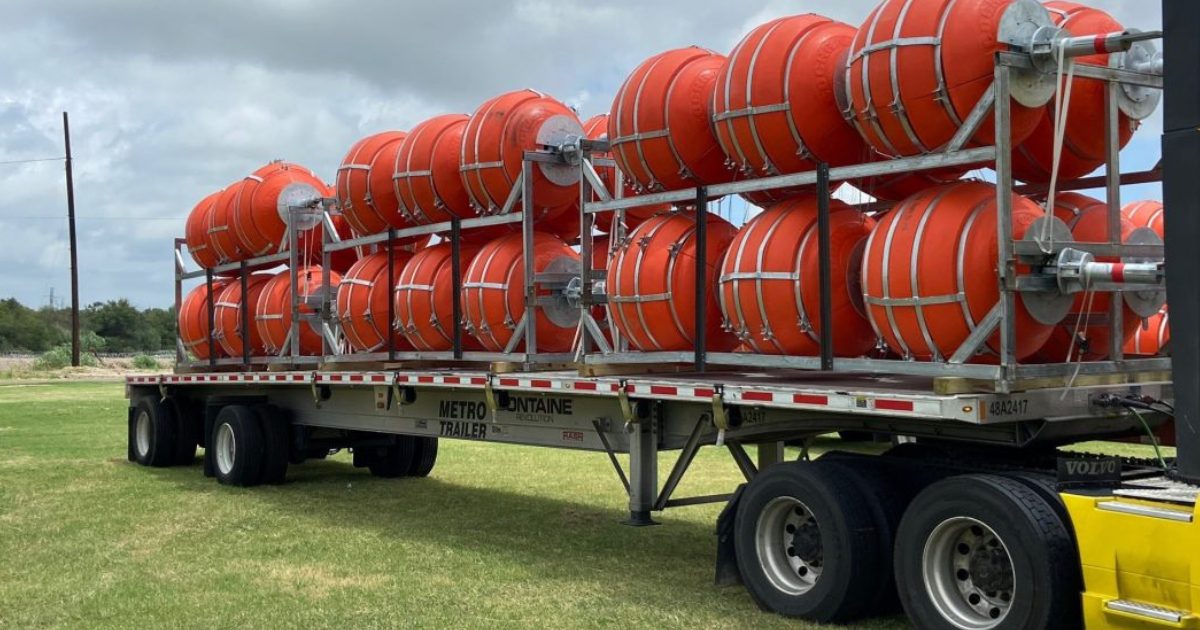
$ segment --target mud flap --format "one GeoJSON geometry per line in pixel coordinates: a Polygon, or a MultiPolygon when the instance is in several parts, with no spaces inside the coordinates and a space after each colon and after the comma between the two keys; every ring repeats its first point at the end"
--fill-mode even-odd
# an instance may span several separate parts
{"type": "Polygon", "coordinates": [[[718,517],[716,526],[717,546],[715,573],[715,586],[736,586],[742,584],[742,579],[737,564],[734,540],[735,519],[740,499],[747,484],[743,483],[737,487],[732,496],[718,517]]]}

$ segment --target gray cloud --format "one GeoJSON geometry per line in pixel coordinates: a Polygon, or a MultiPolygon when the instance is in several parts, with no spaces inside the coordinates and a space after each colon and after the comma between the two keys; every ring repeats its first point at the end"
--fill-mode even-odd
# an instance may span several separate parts
{"type": "MultiPolygon", "coordinates": [[[[167,304],[172,298],[170,239],[182,233],[184,216],[198,199],[275,157],[301,162],[331,180],[344,151],[360,136],[390,128],[405,129],[430,116],[449,111],[467,112],[497,92],[523,87],[541,88],[578,107],[584,116],[606,111],[620,82],[645,57],[672,47],[695,44],[726,52],[754,25],[786,13],[815,10],[855,24],[868,14],[873,0],[808,3],[780,0],[739,2],[527,0],[454,2],[293,0],[162,2],[127,0],[10,0],[0,31],[6,58],[0,66],[0,162],[61,155],[61,110],[71,111],[76,165],[82,295],[85,302],[125,296],[144,306],[167,304]]],[[[28,304],[44,303],[49,286],[66,296],[65,208],[61,162],[0,165],[0,263],[8,272],[0,283],[0,297],[14,295],[28,304]]],[[[1095,0],[1130,26],[1158,29],[1161,19],[1157,2],[1095,0]]],[[[1130,161],[1152,161],[1158,123],[1152,120],[1130,161]]]]}

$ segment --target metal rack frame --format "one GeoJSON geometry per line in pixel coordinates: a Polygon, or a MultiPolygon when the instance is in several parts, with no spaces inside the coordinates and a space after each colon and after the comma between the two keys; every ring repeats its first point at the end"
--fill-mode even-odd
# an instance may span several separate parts
{"type": "MultiPolygon", "coordinates": [[[[1032,276],[1018,274],[1017,265],[1024,258],[1045,256],[1036,243],[1012,239],[1012,195],[1016,190],[1012,170],[1011,116],[1013,75],[1015,70],[1036,70],[1028,54],[1000,53],[996,58],[994,82],[951,141],[938,152],[914,157],[834,168],[822,164],[814,171],[621,198],[599,193],[600,202],[589,201],[588,187],[603,189],[586,149],[605,152],[609,147],[602,143],[587,144],[580,164],[583,193],[581,207],[585,216],[663,203],[692,203],[705,208],[710,197],[815,185],[818,197],[819,273],[822,321],[819,356],[790,356],[707,352],[704,309],[698,307],[695,318],[696,338],[693,351],[589,353],[586,343],[581,349],[582,362],[589,364],[692,363],[696,372],[704,371],[711,365],[960,377],[994,381],[998,390],[1007,392],[1018,380],[1091,374],[1169,371],[1170,358],[1126,359],[1123,354],[1123,335],[1111,335],[1110,361],[1028,365],[1020,364],[1015,357],[1016,293],[1036,288],[1032,276]],[[994,163],[997,176],[998,265],[1001,291],[1000,302],[946,361],[921,362],[832,356],[831,279],[829,275],[829,207],[833,184],[878,175],[909,173],[949,167],[979,165],[994,163]],[[990,114],[994,117],[997,141],[994,146],[964,148],[990,114]],[[969,363],[974,354],[999,330],[1000,350],[997,365],[969,363]]],[[[1164,246],[1121,244],[1121,184],[1161,181],[1161,169],[1122,176],[1120,166],[1118,91],[1122,84],[1162,90],[1162,76],[1117,68],[1080,65],[1075,68],[1076,77],[1106,81],[1106,160],[1104,177],[1065,182],[1062,189],[1078,189],[1093,183],[1103,183],[1107,193],[1109,233],[1107,243],[1084,243],[1056,239],[1057,252],[1068,247],[1100,256],[1163,258],[1164,246]]],[[[703,306],[709,289],[704,256],[696,257],[696,303],[703,306]]],[[[1124,300],[1112,300],[1107,324],[1120,331],[1124,300]]],[[[705,221],[697,221],[697,248],[705,247],[705,221]]],[[[1114,292],[1146,290],[1151,287],[1134,286],[1110,288],[1114,292]]],[[[1153,33],[1139,36],[1144,39],[1161,35],[1153,33]]]]}
{"type": "MultiPolygon", "coordinates": [[[[317,200],[291,213],[321,212],[324,236],[322,260],[324,295],[315,315],[301,313],[297,291],[293,290],[292,327],[307,319],[323,333],[323,357],[300,357],[298,336],[293,328],[281,356],[187,361],[182,343],[176,344],[180,368],[240,366],[244,370],[277,364],[343,365],[381,361],[511,363],[529,370],[548,365],[689,364],[698,373],[713,367],[775,368],[938,377],[947,376],[993,381],[998,391],[1009,391],[1018,380],[1096,374],[1168,371],[1170,358],[1125,359],[1120,335],[1112,335],[1108,361],[1028,365],[1016,361],[1016,294],[1038,289],[1037,278],[1019,273],[1017,264],[1046,256],[1038,244],[1012,239],[1012,194],[1019,191],[1044,192],[1040,186],[1015,186],[1012,173],[1011,114],[1013,73],[1037,70],[1029,54],[1000,52],[996,58],[994,82],[951,141],[938,152],[920,156],[832,168],[822,164],[814,171],[625,197],[621,172],[616,169],[615,196],[609,193],[595,167],[614,165],[610,158],[594,155],[610,151],[608,141],[579,139],[572,144],[525,152],[520,174],[503,206],[486,216],[412,227],[344,240],[338,237],[330,216],[338,211],[334,200],[317,200]],[[696,257],[695,349],[675,352],[630,352],[614,327],[611,346],[591,310],[604,300],[591,265],[596,214],[618,212],[611,247],[622,237],[624,210],[659,204],[690,204],[707,209],[709,200],[727,195],[815,185],[818,198],[818,249],[822,326],[819,356],[791,356],[708,352],[704,303],[710,289],[705,258],[696,257]],[[997,182],[998,265],[1001,291],[999,303],[951,356],[938,362],[834,357],[832,343],[829,203],[835,184],[872,176],[994,164],[997,182]],[[409,352],[396,350],[392,335],[387,335],[385,352],[346,353],[330,292],[330,256],[337,251],[375,245],[393,247],[399,239],[440,233],[453,245],[454,327],[453,349],[445,352],[409,352]],[[538,287],[562,281],[553,274],[535,274],[532,242],[536,228],[533,213],[522,212],[533,200],[533,167],[546,162],[579,167],[581,288],[578,298],[580,319],[572,354],[538,352],[535,312],[540,306],[538,287]],[[523,239],[525,310],[504,352],[464,352],[461,292],[463,271],[458,253],[463,230],[520,222],[523,239]],[[993,117],[998,140],[994,146],[967,148],[967,144],[989,115],[993,117]],[[997,364],[970,363],[978,350],[998,331],[1000,348],[997,364]]],[[[1137,245],[1120,243],[1121,185],[1161,180],[1162,169],[1126,174],[1120,173],[1118,91],[1123,84],[1162,90],[1162,76],[1112,67],[1077,65],[1076,78],[1106,80],[1106,175],[1062,183],[1062,191],[1104,184],[1109,215],[1109,239],[1105,244],[1055,240],[1056,252],[1068,247],[1098,256],[1163,258],[1163,245],[1137,245]]],[[[181,281],[202,276],[209,285],[210,343],[215,315],[212,291],[213,275],[237,271],[245,293],[248,269],[288,263],[293,289],[297,287],[297,230],[289,229],[287,251],[200,271],[188,271],[182,255],[183,240],[175,240],[177,310],[181,302],[181,281]]],[[[1123,300],[1111,300],[1108,326],[1121,329],[1123,300]]],[[[707,241],[707,222],[697,221],[697,247],[703,249],[707,241]]],[[[1152,287],[1108,287],[1114,292],[1145,290],[1152,287]]],[[[247,309],[243,309],[242,336],[250,326],[247,309]]],[[[395,325],[393,308],[389,299],[389,320],[395,325]]],[[[389,274],[395,271],[389,258],[389,274]]]]}

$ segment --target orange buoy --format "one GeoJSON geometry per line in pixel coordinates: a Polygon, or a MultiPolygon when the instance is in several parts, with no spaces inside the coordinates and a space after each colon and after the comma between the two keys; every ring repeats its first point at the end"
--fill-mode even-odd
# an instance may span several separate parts
{"type": "MultiPolygon", "coordinates": [[[[994,75],[994,56],[1009,47],[999,41],[1001,22],[1014,0],[884,0],[870,15],[855,35],[845,76],[849,105],[845,114],[869,146],[886,156],[899,157],[918,155],[938,150],[951,140],[988,89],[994,75]]],[[[1034,108],[1012,103],[1012,142],[1017,145],[1032,133],[1044,113],[1041,107],[1034,108]]],[[[994,144],[994,118],[988,116],[966,146],[994,144]]]]}
{"type": "Polygon", "coordinates": [[[239,181],[230,185],[219,193],[213,206],[212,211],[208,213],[208,224],[207,228],[208,242],[216,256],[219,265],[239,261],[246,257],[244,250],[240,247],[233,223],[239,196],[243,187],[243,182],[239,181]]]}
{"type": "Polygon", "coordinates": [[[217,201],[223,191],[217,191],[206,196],[192,209],[187,218],[185,226],[185,236],[189,253],[195,262],[202,268],[211,268],[219,265],[219,258],[210,241],[208,230],[217,201]]]}
{"type": "MultiPolygon", "coordinates": [[[[670,210],[670,204],[661,204],[627,209],[623,212],[626,227],[632,229],[645,220],[659,213],[670,210]]],[[[608,138],[608,126],[609,114],[597,114],[583,123],[584,134],[589,140],[603,140],[608,138]]],[[[616,197],[617,168],[613,166],[596,166],[596,171],[610,196],[616,197]]],[[[596,216],[595,227],[605,233],[612,233],[612,224],[616,217],[617,212],[607,212],[596,216]]],[[[638,194],[630,183],[626,179],[622,196],[629,197],[638,194]]],[[[593,158],[613,159],[613,154],[609,152],[601,154],[594,154],[593,158]]]]}
{"type": "MultiPolygon", "coordinates": [[[[810,356],[819,354],[821,329],[818,238],[817,232],[818,202],[816,194],[805,193],[775,204],[742,227],[724,257],[719,282],[720,305],[728,328],[755,353],[810,356]]],[[[855,357],[864,355],[876,345],[876,338],[866,317],[860,282],[862,251],[875,221],[854,208],[832,199],[830,219],[831,248],[830,256],[832,279],[833,351],[837,356],[855,357]]]]}
{"type": "Polygon", "coordinates": [[[385,232],[391,224],[402,224],[401,218],[397,215],[399,207],[392,185],[393,164],[387,160],[390,155],[394,160],[394,150],[407,137],[404,131],[386,131],[362,138],[351,147],[338,170],[336,181],[336,196],[343,213],[350,226],[359,234],[365,236],[385,232]]]}
{"type": "MultiPolygon", "coordinates": [[[[1058,174],[1061,181],[1083,177],[1105,164],[1106,144],[1104,131],[1106,124],[1106,82],[1094,79],[1073,78],[1070,104],[1066,112],[1065,131],[1058,174]]],[[[1055,102],[1051,101],[1041,112],[1036,130],[1013,153],[1012,167],[1016,178],[1026,182],[1044,183],[1050,181],[1053,165],[1055,102]]],[[[1102,10],[1070,2],[1056,0],[1045,4],[1055,24],[1073,36],[1087,36],[1125,31],[1124,27],[1110,15],[1102,10]]],[[[1119,138],[1121,148],[1128,144],[1139,123],[1120,111],[1119,116],[1119,138]]],[[[1076,64],[1108,67],[1109,54],[1099,54],[1075,59],[1076,64]]]]}
{"type": "MultiPolygon", "coordinates": [[[[207,283],[202,283],[187,294],[181,303],[177,321],[179,338],[187,351],[197,360],[207,360],[215,353],[217,357],[224,356],[222,349],[209,343],[209,296],[207,283]]],[[[219,295],[229,282],[226,278],[213,281],[213,296],[219,295]]]]}
{"type": "MultiPolygon", "coordinates": [[[[695,310],[697,306],[695,289],[697,248],[695,210],[685,210],[656,216],[642,223],[620,243],[609,265],[606,280],[611,323],[628,341],[632,348],[644,351],[674,351],[691,349],[696,341],[695,310]]],[[[717,297],[717,281],[722,257],[737,233],[736,228],[717,215],[705,212],[707,224],[707,246],[704,256],[710,275],[706,303],[706,346],[709,351],[720,352],[732,350],[738,343],[736,336],[722,329],[721,313],[717,297]]]]}
{"type": "MultiPolygon", "coordinates": [[[[305,167],[282,161],[275,161],[260,168],[241,182],[236,203],[232,212],[232,222],[241,250],[247,258],[267,255],[286,250],[289,215],[289,207],[332,196],[332,191],[305,167]]],[[[302,232],[313,229],[321,223],[321,214],[313,212],[299,217],[298,229],[302,232]]]]}
{"type": "MultiPolygon", "coordinates": [[[[1067,317],[1053,328],[1053,333],[1037,354],[1036,359],[1047,362],[1097,361],[1109,357],[1111,334],[1109,322],[1110,299],[1113,294],[1108,292],[1085,292],[1077,295],[1067,317]]],[[[1107,205],[1094,199],[1094,204],[1088,207],[1069,224],[1074,242],[1093,243],[1109,242],[1107,205]]],[[[1122,339],[1127,340],[1133,335],[1141,320],[1128,305],[1123,305],[1123,322],[1122,339]]],[[[1121,225],[1122,241],[1128,241],[1136,226],[1122,217],[1121,225]]],[[[1118,258],[1097,256],[1097,262],[1119,262],[1118,258]]]]}
{"type": "Polygon", "coordinates": [[[1136,227],[1144,227],[1149,228],[1161,238],[1165,238],[1164,233],[1164,208],[1162,202],[1151,200],[1128,203],[1122,210],[1122,215],[1136,227]]]}
{"type": "Polygon", "coordinates": [[[224,288],[218,294],[214,305],[215,311],[215,321],[214,336],[227,356],[242,357],[244,348],[241,330],[243,309],[248,303],[250,312],[247,317],[249,346],[249,355],[254,356],[262,356],[265,350],[261,336],[255,322],[253,312],[267,283],[273,276],[269,274],[250,274],[247,278],[247,299],[243,300],[241,283],[239,278],[230,279],[224,288]]]}
{"type": "MultiPolygon", "coordinates": [[[[983,182],[962,182],[933,188],[902,202],[882,217],[868,239],[863,263],[862,282],[868,317],[877,335],[902,357],[923,360],[949,358],[998,302],[996,188],[983,182]]],[[[1034,319],[1020,297],[1016,296],[1016,358],[1027,358],[1043,345],[1053,328],[1034,319]]],[[[1021,239],[1031,224],[1046,215],[1033,201],[1013,195],[1013,237],[1021,239]]],[[[993,352],[999,352],[999,334],[994,334],[984,345],[993,352]]]]}
{"type": "Polygon", "coordinates": [[[456,217],[462,219],[473,216],[470,196],[458,168],[463,135],[470,117],[460,114],[446,114],[429,119],[414,127],[399,147],[393,168],[394,194],[400,201],[401,210],[412,224],[422,225],[444,222],[456,217]]]}
{"type": "MultiPolygon", "coordinates": [[[[1075,192],[1057,193],[1055,200],[1053,212],[1054,216],[1060,219],[1070,227],[1074,225],[1085,212],[1094,212],[1096,208],[1107,210],[1107,205],[1103,201],[1075,192]]],[[[1103,236],[1101,240],[1107,241],[1107,236],[1103,236]]]]}
{"type": "MultiPolygon", "coordinates": [[[[291,271],[286,269],[270,279],[263,289],[256,307],[255,322],[268,354],[276,355],[290,351],[288,335],[293,323],[291,306],[293,293],[290,279],[291,271]]],[[[296,327],[301,355],[318,356],[322,354],[323,346],[319,322],[309,318],[319,312],[320,303],[325,299],[323,284],[323,269],[318,266],[307,266],[296,270],[301,320],[296,327]]],[[[335,272],[330,272],[330,292],[336,292],[342,277],[335,272]]]]}
{"type": "MultiPolygon", "coordinates": [[[[488,351],[504,351],[525,311],[522,233],[514,233],[492,241],[484,245],[470,263],[463,277],[462,300],[467,329],[488,351]]],[[[568,352],[572,346],[578,322],[578,308],[565,302],[555,305],[544,305],[535,309],[537,351],[542,352],[568,352]]],[[[539,232],[534,234],[534,268],[537,273],[578,271],[580,256],[560,239],[549,234],[539,232]]],[[[539,288],[539,295],[550,295],[545,288],[539,288]]],[[[519,347],[526,346],[523,340],[519,347]]]]}
{"type": "Polygon", "coordinates": [[[388,253],[383,251],[368,255],[355,262],[341,279],[336,295],[336,313],[347,341],[355,352],[375,352],[386,348],[388,334],[392,335],[394,347],[398,350],[412,349],[404,337],[397,331],[388,317],[392,288],[400,278],[402,271],[413,255],[401,250],[393,250],[392,255],[393,274],[388,278],[388,253]]]}
{"type": "MultiPolygon", "coordinates": [[[[521,173],[524,152],[537,149],[547,145],[554,146],[582,136],[582,127],[577,115],[564,104],[540,92],[532,90],[520,90],[499,95],[482,104],[469,119],[462,138],[459,168],[475,211],[480,214],[496,213],[503,207],[521,173]]],[[[579,168],[565,164],[537,163],[532,166],[534,215],[540,230],[554,230],[554,224],[568,214],[572,204],[578,201],[579,168]]]]}
{"type": "MultiPolygon", "coordinates": [[[[415,254],[402,269],[395,287],[395,314],[399,331],[416,350],[432,352],[452,350],[455,321],[453,315],[453,293],[452,244],[446,241],[423,249],[415,254]]],[[[460,271],[465,279],[466,268],[478,251],[478,246],[462,245],[460,253],[460,271]]],[[[471,335],[463,334],[462,341],[464,351],[483,350],[483,345],[471,335]]]]}
{"type": "Polygon", "coordinates": [[[728,167],[712,127],[710,109],[714,85],[725,57],[698,46],[667,51],[644,61],[625,81],[613,102],[608,123],[608,134],[616,163],[637,191],[672,190],[733,181],[735,173],[728,167]]]}
{"type": "MultiPolygon", "coordinates": [[[[821,161],[835,167],[869,161],[867,149],[853,127],[847,124],[837,101],[837,80],[842,77],[844,59],[854,39],[856,28],[812,13],[779,18],[758,26],[742,39],[721,68],[715,87],[713,123],[723,154],[748,178],[813,171],[821,161]]],[[[796,189],[764,191],[748,195],[755,203],[766,204],[796,195],[796,189]]]]}
{"type": "Polygon", "coordinates": [[[1165,305],[1159,312],[1143,321],[1139,320],[1138,325],[1133,335],[1127,341],[1124,350],[1125,354],[1132,357],[1151,357],[1159,355],[1170,341],[1170,334],[1168,309],[1165,305]]]}

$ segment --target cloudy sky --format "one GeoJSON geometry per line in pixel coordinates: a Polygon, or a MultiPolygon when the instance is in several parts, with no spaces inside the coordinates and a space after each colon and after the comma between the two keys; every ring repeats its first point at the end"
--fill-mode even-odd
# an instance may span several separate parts
{"type": "MultiPolygon", "coordinates": [[[[62,156],[61,111],[71,112],[79,233],[81,296],[83,303],[126,296],[140,306],[167,306],[172,299],[171,238],[182,234],[184,217],[197,200],[276,157],[300,162],[332,181],[341,157],[357,138],[386,129],[407,129],[430,116],[447,112],[470,112],[485,99],[512,88],[534,87],[557,96],[587,116],[607,110],[621,81],[642,59],[665,49],[695,44],[726,52],[752,27],[776,16],[814,11],[857,25],[869,12],[874,0],[779,1],[662,0],[657,2],[589,0],[443,1],[383,0],[197,0],[189,2],[142,0],[6,0],[0,31],[0,246],[0,297],[14,296],[29,305],[46,304],[51,288],[61,300],[69,291],[62,161],[20,162],[62,156]]],[[[1161,28],[1159,3],[1142,0],[1092,0],[1130,27],[1161,28]]],[[[1125,153],[1130,168],[1150,167],[1156,160],[1161,117],[1155,116],[1125,153]]],[[[1157,194],[1153,187],[1130,192],[1131,196],[1157,194]]]]}

